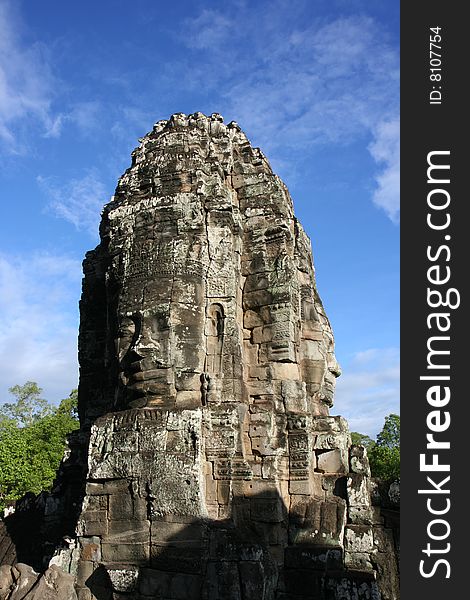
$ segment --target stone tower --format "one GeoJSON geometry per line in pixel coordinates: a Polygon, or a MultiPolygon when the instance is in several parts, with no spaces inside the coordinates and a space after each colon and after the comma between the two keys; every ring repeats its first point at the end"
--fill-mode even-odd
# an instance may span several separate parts
{"type": "Polygon", "coordinates": [[[393,576],[397,567],[386,532],[370,500],[368,463],[364,448],[352,446],[346,420],[329,415],[339,368],[335,359],[333,333],[317,292],[309,240],[295,216],[288,191],[259,149],[253,147],[235,122],[225,125],[220,115],[178,114],[157,123],[132,154],[132,164],[119,181],[114,196],[103,212],[100,245],[85,258],[79,345],[80,372],[79,403],[82,436],[89,436],[86,487],[73,544],[53,558],[76,575],[78,599],[275,600],[398,598],[393,576]]]}

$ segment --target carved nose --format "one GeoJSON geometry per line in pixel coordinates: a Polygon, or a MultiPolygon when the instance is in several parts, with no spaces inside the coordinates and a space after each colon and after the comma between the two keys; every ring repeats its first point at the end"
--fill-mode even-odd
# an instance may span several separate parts
{"type": "Polygon", "coordinates": [[[340,366],[336,360],[333,363],[328,366],[328,371],[332,373],[336,378],[340,376],[342,373],[341,367],[340,366]]]}

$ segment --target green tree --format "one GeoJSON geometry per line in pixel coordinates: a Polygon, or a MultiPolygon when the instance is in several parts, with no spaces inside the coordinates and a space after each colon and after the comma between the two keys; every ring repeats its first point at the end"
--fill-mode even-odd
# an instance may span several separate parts
{"type": "Polygon", "coordinates": [[[377,436],[376,443],[368,449],[368,453],[371,470],[372,475],[386,481],[392,481],[400,478],[400,416],[395,414],[391,414],[385,417],[385,422],[382,430],[377,436]]]}
{"type": "Polygon", "coordinates": [[[52,413],[53,407],[45,400],[40,397],[43,390],[34,381],[28,381],[23,385],[16,385],[9,388],[9,392],[16,398],[16,402],[12,403],[4,403],[0,408],[0,419],[8,419],[12,420],[20,427],[32,425],[36,421],[47,415],[52,413]]]}
{"type": "Polygon", "coordinates": [[[351,436],[352,444],[357,445],[361,445],[369,449],[376,443],[367,435],[356,432],[351,432],[351,436]]]}
{"type": "Polygon", "coordinates": [[[0,510],[8,502],[16,500],[28,492],[39,493],[43,490],[50,490],[65,449],[66,435],[79,427],[77,416],[77,391],[73,390],[68,398],[61,401],[58,407],[40,399],[39,394],[43,391],[33,382],[28,382],[23,386],[15,386],[9,390],[17,399],[16,403],[0,406],[0,510]]]}

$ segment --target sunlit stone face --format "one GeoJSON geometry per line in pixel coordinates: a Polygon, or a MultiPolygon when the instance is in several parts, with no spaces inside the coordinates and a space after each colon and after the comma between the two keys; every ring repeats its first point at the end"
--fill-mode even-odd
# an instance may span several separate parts
{"type": "Polygon", "coordinates": [[[116,263],[125,265],[117,272],[117,322],[115,327],[116,335],[114,344],[119,373],[116,405],[121,409],[154,406],[170,407],[175,405],[179,392],[185,392],[186,400],[191,396],[194,405],[200,392],[200,376],[204,369],[205,352],[204,319],[205,295],[204,266],[197,258],[196,246],[202,242],[197,236],[189,236],[184,239],[175,235],[170,246],[166,244],[166,236],[164,232],[150,239],[150,243],[140,241],[116,263]]]}
{"type": "Polygon", "coordinates": [[[120,381],[126,390],[125,394],[131,406],[140,404],[139,399],[144,399],[145,404],[152,398],[156,400],[159,396],[170,396],[169,380],[171,379],[171,365],[168,315],[163,313],[145,314],[137,312],[130,317],[121,317],[117,347],[120,369],[120,381]]]}

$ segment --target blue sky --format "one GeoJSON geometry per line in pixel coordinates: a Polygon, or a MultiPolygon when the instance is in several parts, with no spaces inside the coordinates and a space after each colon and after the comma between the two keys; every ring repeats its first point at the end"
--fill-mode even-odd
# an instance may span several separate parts
{"type": "Polygon", "coordinates": [[[154,122],[177,112],[221,112],[227,122],[236,119],[255,146],[260,146],[291,192],[296,212],[312,241],[319,291],[335,332],[337,357],[342,367],[332,414],[341,414],[349,420],[351,429],[375,436],[388,413],[399,411],[399,4],[397,0],[269,0],[189,1],[113,0],[71,2],[0,0],[0,193],[3,215],[0,225],[0,400],[8,400],[8,387],[31,379],[38,382],[51,402],[66,396],[77,383],[76,346],[82,258],[98,243],[97,228],[101,207],[110,199],[120,175],[130,164],[130,153],[154,122]]]}

